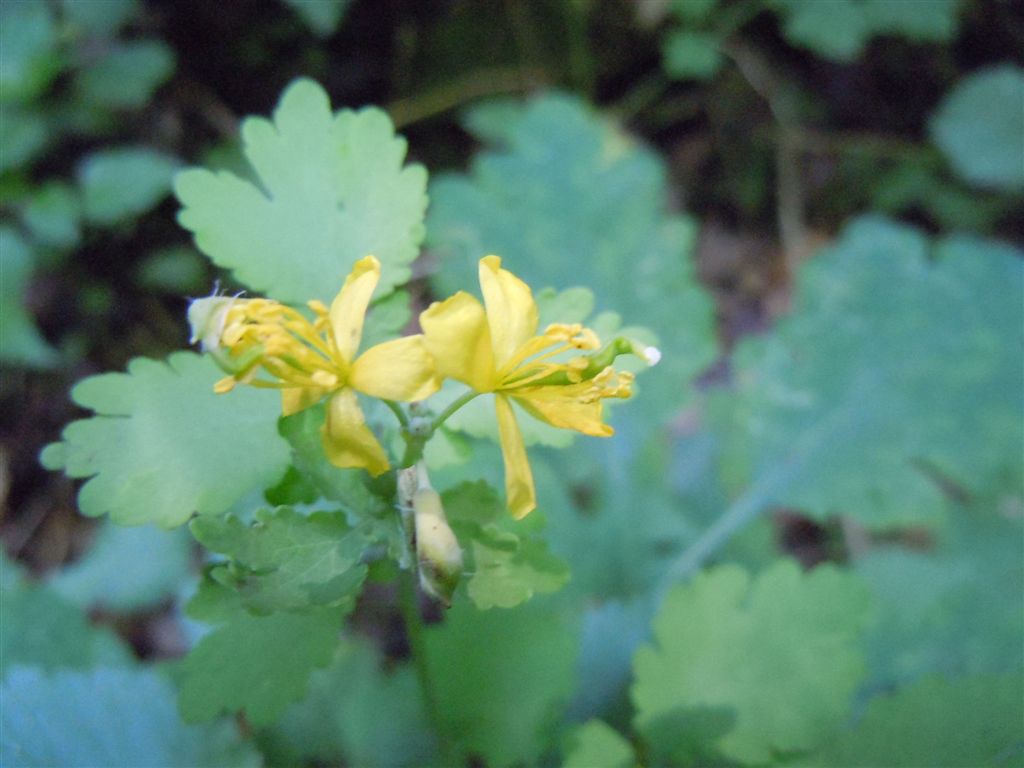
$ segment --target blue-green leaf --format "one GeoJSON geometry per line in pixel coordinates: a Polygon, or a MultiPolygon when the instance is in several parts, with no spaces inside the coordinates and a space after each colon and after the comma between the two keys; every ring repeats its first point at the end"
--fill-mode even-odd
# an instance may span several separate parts
{"type": "Polygon", "coordinates": [[[33,255],[28,245],[14,229],[6,226],[0,226],[0,251],[3,255],[3,278],[0,282],[0,360],[9,364],[46,368],[54,365],[60,360],[55,350],[46,343],[25,308],[25,296],[33,266],[33,255]]]}
{"type": "Polygon", "coordinates": [[[845,513],[874,528],[936,521],[943,512],[943,495],[936,474],[980,492],[1020,482],[1022,468],[1019,460],[1024,442],[1024,375],[1017,356],[1006,353],[1024,344],[1024,261],[1013,247],[960,236],[939,241],[929,259],[930,241],[919,231],[877,218],[864,218],[850,225],[836,244],[802,267],[793,311],[768,337],[744,341],[735,356],[736,393],[724,404],[731,419],[726,471],[754,479],[750,491],[761,505],[784,504],[820,519],[845,513]]]}
{"type": "Polygon", "coordinates": [[[177,160],[159,152],[144,148],[126,148],[97,151],[85,158],[78,168],[78,181],[82,193],[85,217],[91,223],[102,226],[111,226],[149,211],[171,191],[171,181],[178,166],[177,160]]]}
{"type": "Polygon", "coordinates": [[[930,131],[933,139],[946,156],[955,171],[968,182],[983,187],[1012,191],[1024,189],[1024,69],[1008,64],[980,71],[961,80],[946,97],[931,120],[930,131]]]}
{"type": "Polygon", "coordinates": [[[100,668],[92,671],[63,671],[49,675],[35,668],[17,668],[8,676],[0,690],[4,705],[0,710],[0,763],[9,768],[53,768],[57,766],[131,766],[141,768],[167,768],[171,766],[202,766],[206,768],[257,768],[262,764],[259,754],[243,740],[234,722],[221,722],[198,726],[184,725],[175,709],[175,692],[170,682],[151,669],[100,668]]]}

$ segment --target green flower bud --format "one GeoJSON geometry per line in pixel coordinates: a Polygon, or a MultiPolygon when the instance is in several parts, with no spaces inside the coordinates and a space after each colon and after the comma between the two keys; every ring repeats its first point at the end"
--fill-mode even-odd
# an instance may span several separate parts
{"type": "Polygon", "coordinates": [[[432,487],[422,487],[413,494],[413,503],[417,554],[419,563],[420,584],[423,591],[439,600],[447,606],[451,605],[451,598],[461,577],[463,565],[463,554],[458,542],[446,519],[440,496],[432,487]]]}

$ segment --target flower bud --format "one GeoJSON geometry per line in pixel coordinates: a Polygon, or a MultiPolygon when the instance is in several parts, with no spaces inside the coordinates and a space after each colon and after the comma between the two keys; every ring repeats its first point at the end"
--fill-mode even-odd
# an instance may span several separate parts
{"type": "Polygon", "coordinates": [[[446,519],[440,496],[432,487],[422,487],[413,495],[417,555],[419,563],[420,584],[423,591],[449,606],[462,573],[463,563],[463,554],[458,542],[446,519]]]}
{"type": "Polygon", "coordinates": [[[187,317],[191,330],[190,343],[194,344],[199,342],[204,352],[218,349],[221,345],[221,336],[223,332],[228,311],[236,299],[229,296],[217,296],[212,296],[193,300],[190,304],[187,313],[187,317]]]}

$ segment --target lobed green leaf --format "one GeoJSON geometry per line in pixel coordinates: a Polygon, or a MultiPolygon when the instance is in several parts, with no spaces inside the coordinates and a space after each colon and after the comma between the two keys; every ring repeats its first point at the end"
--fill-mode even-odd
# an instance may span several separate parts
{"type": "Polygon", "coordinates": [[[931,768],[995,767],[1019,764],[1024,754],[1024,677],[1020,673],[1001,677],[976,677],[956,679],[928,678],[893,693],[872,699],[859,722],[853,729],[840,734],[825,750],[799,765],[811,767],[854,768],[871,765],[924,766],[931,768]]]}
{"type": "Polygon", "coordinates": [[[482,611],[459,601],[448,612],[444,623],[428,630],[425,637],[427,664],[437,697],[437,715],[445,736],[462,756],[479,755],[490,765],[533,764],[548,744],[550,732],[557,717],[557,709],[571,693],[577,641],[569,620],[552,606],[535,601],[508,611],[482,611]]]}
{"type": "Polygon", "coordinates": [[[389,117],[378,109],[332,113],[326,92],[313,81],[299,79],[285,91],[271,121],[249,117],[242,126],[245,154],[260,181],[259,186],[227,171],[187,170],[178,175],[174,190],[184,207],[178,216],[182,226],[194,233],[198,248],[248,286],[285,302],[302,303],[315,297],[329,303],[357,260],[372,253],[382,262],[381,295],[406,282],[423,236],[426,174],[420,165],[403,166],[406,142],[395,135],[389,117]]]}
{"type": "Polygon", "coordinates": [[[266,616],[254,616],[243,608],[237,595],[226,588],[206,583],[188,606],[189,613],[200,620],[218,622],[219,626],[204,636],[182,661],[179,670],[179,708],[185,721],[194,722],[212,719],[223,713],[244,712],[249,722],[258,727],[271,724],[291,703],[305,696],[312,671],[329,664],[337,644],[344,610],[340,608],[322,608],[304,613],[277,613],[266,616]]]}
{"type": "Polygon", "coordinates": [[[934,261],[929,259],[930,242],[920,231],[878,218],[863,218],[849,225],[837,243],[802,268],[793,310],[768,337],[744,341],[735,353],[735,394],[725,396],[730,421],[721,431],[728,443],[726,472],[755,479],[751,491],[762,505],[788,505],[818,519],[846,513],[870,528],[936,522],[945,509],[939,477],[978,493],[1020,482],[1022,468],[1018,460],[1024,443],[1024,373],[1007,349],[1019,349],[1024,335],[1024,265],[1017,250],[995,242],[959,237],[937,241],[934,261]]]}
{"type": "Polygon", "coordinates": [[[276,432],[278,395],[271,391],[241,388],[227,395],[215,395],[212,388],[219,375],[212,361],[189,352],[177,352],[164,363],[138,357],[129,364],[127,373],[109,373],[85,379],[71,393],[78,405],[97,411],[94,417],[70,423],[63,432],[62,442],[47,447],[40,458],[49,469],[62,469],[72,478],[90,478],[79,491],[79,507],[84,514],[94,516],[109,514],[114,522],[126,525],[153,523],[168,529],[186,522],[193,514],[220,514],[253,490],[275,483],[288,465],[288,447],[276,432]]]}
{"type": "Polygon", "coordinates": [[[232,516],[225,518],[198,518],[191,523],[190,529],[197,540],[210,550],[228,556],[229,564],[215,566],[210,573],[213,579],[238,591],[245,606],[254,612],[264,614],[279,611],[298,611],[333,605],[344,605],[351,609],[366,577],[367,567],[359,561],[370,542],[366,528],[350,528],[343,513],[317,512],[304,516],[288,506],[257,511],[255,521],[251,526],[232,516]]]}
{"type": "Polygon", "coordinates": [[[496,607],[511,608],[528,600],[536,594],[558,591],[568,580],[570,574],[565,562],[550,553],[545,542],[539,537],[524,532],[523,527],[512,522],[495,490],[485,482],[465,483],[444,492],[443,502],[448,519],[466,555],[467,592],[470,599],[480,610],[496,607]]]}
{"type": "Polygon", "coordinates": [[[638,730],[656,745],[669,736],[675,759],[708,758],[718,755],[747,764],[768,763],[775,753],[810,750],[847,718],[853,695],[866,671],[858,640],[868,614],[868,592],[855,577],[828,565],[803,574],[793,562],[781,561],[753,580],[741,567],[729,565],[707,571],[669,593],[654,620],[654,643],[637,651],[634,662],[635,682],[632,691],[638,730]]]}

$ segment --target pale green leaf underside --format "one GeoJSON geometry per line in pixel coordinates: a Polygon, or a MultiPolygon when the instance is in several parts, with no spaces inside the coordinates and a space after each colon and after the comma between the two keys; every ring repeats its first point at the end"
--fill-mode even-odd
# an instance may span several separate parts
{"type": "Polygon", "coordinates": [[[128,612],[157,605],[177,592],[192,574],[192,549],[187,532],[183,530],[169,532],[150,526],[124,527],[108,522],[102,525],[90,548],[81,559],[56,573],[49,583],[54,590],[75,604],[85,609],[98,608],[108,611],[128,612]]]}
{"type": "Polygon", "coordinates": [[[407,281],[424,233],[426,171],[419,165],[403,166],[407,143],[395,135],[388,116],[376,108],[332,113],[326,92],[311,80],[298,80],[285,91],[271,121],[250,117],[242,125],[245,154],[260,182],[260,187],[227,171],[188,169],[177,176],[174,189],[184,207],[179,216],[180,224],[194,233],[197,246],[217,264],[233,271],[238,279],[251,288],[285,302],[304,303],[313,297],[330,303],[357,259],[373,254],[382,262],[381,294],[407,281]]]}
{"type": "Polygon", "coordinates": [[[1021,475],[1020,455],[1024,447],[1024,375],[1019,356],[1024,334],[1024,262],[1013,248],[989,241],[952,237],[936,242],[931,261],[929,242],[919,231],[877,218],[864,218],[850,225],[836,244],[803,267],[793,310],[768,337],[744,342],[735,358],[736,395],[727,402],[734,422],[725,434],[731,442],[730,459],[765,489],[762,502],[791,506],[819,519],[842,512],[873,528],[937,520],[942,511],[942,493],[928,473],[938,471],[973,491],[1015,486],[1021,475]]]}
{"type": "Polygon", "coordinates": [[[181,524],[194,514],[220,514],[254,489],[268,487],[278,480],[288,466],[289,450],[276,428],[280,397],[273,391],[242,388],[220,396],[211,390],[220,373],[210,360],[188,352],[177,352],[164,363],[138,357],[129,364],[127,373],[107,373],[81,381],[71,393],[78,404],[96,411],[96,416],[71,423],[63,431],[63,442],[46,448],[42,460],[51,469],[63,468],[70,477],[91,478],[78,493],[81,512],[91,516],[109,514],[115,522],[126,525],[152,523],[168,529],[181,524]]]}
{"type": "Polygon", "coordinates": [[[241,737],[235,723],[227,721],[200,726],[184,725],[177,715],[173,685],[152,669],[97,668],[91,671],[62,671],[48,675],[39,669],[22,667],[13,670],[0,690],[4,705],[0,710],[0,763],[11,768],[51,768],[55,766],[131,766],[141,768],[166,768],[170,766],[203,766],[207,768],[257,768],[261,763],[259,753],[241,737]]]}
{"type": "Polygon", "coordinates": [[[690,712],[706,711],[732,715],[732,726],[723,733],[705,734],[701,752],[756,764],[769,762],[774,753],[811,749],[847,718],[852,696],[865,672],[858,637],[868,609],[866,591],[853,577],[827,565],[805,575],[793,562],[780,562],[753,580],[740,566],[722,566],[698,575],[692,583],[676,587],[667,597],[654,621],[654,645],[641,648],[635,655],[632,697],[637,709],[636,724],[641,732],[670,732],[665,718],[686,718],[690,712]]]}

